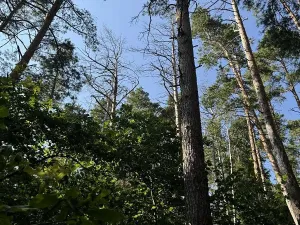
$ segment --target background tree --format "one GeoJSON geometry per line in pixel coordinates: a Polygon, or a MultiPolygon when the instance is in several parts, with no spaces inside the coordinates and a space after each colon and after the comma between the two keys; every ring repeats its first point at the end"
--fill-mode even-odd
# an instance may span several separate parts
{"type": "Polygon", "coordinates": [[[109,29],[104,27],[103,32],[99,37],[99,44],[96,52],[88,49],[82,52],[84,58],[87,64],[85,68],[86,72],[86,80],[89,86],[94,90],[95,94],[92,95],[100,107],[105,111],[108,118],[112,119],[115,115],[117,107],[138,84],[138,81],[136,75],[136,71],[132,68],[130,63],[125,60],[125,40],[121,37],[116,37],[109,29]],[[104,101],[106,105],[102,105],[104,101]]]}

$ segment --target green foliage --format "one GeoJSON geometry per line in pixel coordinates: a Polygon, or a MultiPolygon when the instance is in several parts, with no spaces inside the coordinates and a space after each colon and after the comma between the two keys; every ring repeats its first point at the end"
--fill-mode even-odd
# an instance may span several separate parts
{"type": "Polygon", "coordinates": [[[131,92],[127,98],[126,104],[130,105],[134,111],[147,111],[154,112],[158,110],[159,106],[159,104],[157,103],[153,103],[151,102],[149,97],[149,93],[145,92],[142,88],[137,88],[137,89],[131,92]]]}
{"type": "Polygon", "coordinates": [[[62,222],[66,224],[113,224],[117,223],[130,224],[134,223],[145,224],[153,223],[162,224],[172,224],[181,223],[183,216],[182,212],[183,204],[181,197],[183,190],[181,177],[179,144],[174,128],[169,119],[164,118],[160,108],[148,102],[145,107],[139,110],[133,110],[133,105],[124,105],[120,110],[111,125],[101,126],[80,107],[74,104],[68,104],[63,108],[49,108],[48,102],[39,101],[39,86],[28,80],[19,84],[16,88],[7,89],[8,97],[5,105],[10,113],[4,118],[7,129],[0,134],[1,138],[5,144],[1,146],[0,187],[2,191],[0,196],[3,213],[8,213],[12,223],[21,224],[26,224],[30,222],[40,223],[51,221],[55,224],[62,222]]]}
{"type": "Polygon", "coordinates": [[[92,209],[88,211],[88,213],[93,219],[98,220],[109,223],[116,223],[122,220],[123,216],[123,215],[115,211],[108,209],[92,209]]]}
{"type": "Polygon", "coordinates": [[[264,191],[262,185],[258,183],[252,178],[245,176],[245,172],[243,169],[235,172],[224,179],[218,182],[218,188],[212,198],[212,209],[216,224],[232,224],[232,219],[233,215],[231,210],[234,205],[234,213],[238,224],[259,224],[263,225],[294,224],[290,216],[287,217],[288,213],[288,210],[285,204],[283,197],[279,194],[280,190],[276,188],[274,192],[270,190],[270,186],[268,184],[268,191],[264,191]]]}
{"type": "Polygon", "coordinates": [[[74,98],[74,93],[79,92],[83,84],[82,77],[82,73],[80,70],[79,61],[78,57],[75,52],[75,47],[71,41],[67,40],[61,41],[53,40],[48,44],[46,53],[40,53],[37,60],[40,65],[42,73],[37,73],[33,72],[29,75],[32,76],[34,80],[40,83],[41,92],[40,93],[41,98],[46,99],[50,99],[56,102],[60,101],[68,97],[74,98]]]}
{"type": "Polygon", "coordinates": [[[47,208],[54,205],[58,202],[58,198],[56,194],[39,194],[33,198],[29,203],[29,207],[30,206],[34,208],[37,208],[42,209],[47,208]]]}
{"type": "Polygon", "coordinates": [[[208,87],[201,100],[202,103],[205,108],[211,109],[219,113],[219,114],[223,114],[230,109],[234,110],[235,108],[242,107],[242,103],[240,98],[239,97],[239,90],[237,86],[235,78],[229,77],[223,69],[222,69],[215,83],[209,87],[208,87]]]}
{"type": "MultiPolygon", "coordinates": [[[[5,77],[3,72],[0,83],[0,225],[50,224],[57,225],[157,224],[168,225],[186,224],[180,138],[176,136],[173,102],[169,98],[167,108],[151,101],[148,93],[139,87],[128,95],[124,104],[118,105],[115,117],[108,119],[106,110],[96,105],[90,112],[76,102],[76,94],[84,84],[82,78],[88,67],[82,69],[75,45],[69,40],[60,39],[60,35],[71,30],[83,37],[86,45],[92,51],[102,46],[97,40],[96,27],[90,13],[86,10],[80,9],[70,1],[66,1],[40,46],[23,75],[24,79],[16,83],[5,77]],[[63,101],[68,97],[72,98],[70,104],[63,101]]],[[[211,206],[214,224],[229,225],[236,219],[236,225],[291,225],[292,221],[278,185],[270,181],[268,163],[255,129],[255,139],[263,161],[267,180],[263,185],[254,175],[246,120],[241,112],[244,106],[236,80],[231,74],[230,62],[234,62],[242,74],[251,105],[258,112],[256,99],[247,68],[240,37],[235,25],[226,21],[224,15],[212,15],[213,10],[197,7],[192,16],[192,36],[200,39],[199,63],[208,69],[217,68],[217,79],[205,91],[201,99],[201,106],[204,112],[203,125],[211,206]]],[[[259,2],[252,0],[245,0],[245,4],[260,16],[259,22],[267,28],[255,54],[260,72],[270,100],[284,101],[284,94],[299,83],[299,59],[300,35],[278,1],[259,2]],[[287,65],[287,71],[283,71],[283,62],[287,65]]],[[[35,31],[51,6],[49,1],[38,0],[26,3],[2,34],[13,39],[8,41],[21,53],[18,45],[20,34],[35,31]]],[[[278,126],[285,141],[286,150],[296,175],[300,179],[299,157],[300,135],[299,120],[286,121],[275,112],[278,126]]],[[[144,14],[157,15],[161,17],[171,14],[175,7],[167,0],[148,0],[144,6],[144,14]]],[[[12,61],[16,61],[16,53],[12,58],[1,54],[1,67],[10,69],[12,61]]],[[[1,5],[1,23],[12,9],[3,1],[1,5]]],[[[106,100],[99,98],[99,105],[106,105],[106,100]]],[[[292,4],[292,10],[300,8],[292,4]]]]}
{"type": "Polygon", "coordinates": [[[0,106],[0,118],[4,118],[8,116],[9,114],[8,108],[7,108],[4,106],[0,106]]]}
{"type": "Polygon", "coordinates": [[[266,48],[271,49],[270,53],[274,55],[275,52],[275,56],[283,58],[293,56],[297,57],[299,55],[300,47],[300,39],[299,32],[287,29],[288,28],[280,27],[272,27],[265,32],[264,35],[263,39],[260,41],[259,48],[266,48]]]}
{"type": "Polygon", "coordinates": [[[227,55],[226,55],[225,51],[234,58],[241,63],[243,63],[243,57],[240,40],[237,32],[232,24],[226,23],[223,20],[221,16],[211,16],[208,10],[198,7],[192,17],[192,32],[194,37],[199,38],[202,44],[199,50],[199,57],[200,55],[199,63],[207,67],[208,68],[212,68],[213,66],[217,66],[219,61],[223,59],[229,60],[227,55]]]}

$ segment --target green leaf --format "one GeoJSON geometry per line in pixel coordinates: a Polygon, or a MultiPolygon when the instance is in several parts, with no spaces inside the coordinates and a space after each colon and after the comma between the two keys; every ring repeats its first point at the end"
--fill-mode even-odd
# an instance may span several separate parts
{"type": "Polygon", "coordinates": [[[9,111],[7,107],[3,106],[0,106],[0,118],[4,118],[8,116],[9,115],[9,111]]]}
{"type": "Polygon", "coordinates": [[[56,220],[60,222],[65,221],[65,220],[68,215],[68,211],[69,211],[68,207],[63,207],[60,211],[58,215],[56,216],[56,220]]]}
{"type": "Polygon", "coordinates": [[[60,180],[66,176],[67,175],[63,172],[61,172],[57,174],[56,177],[57,180],[60,180]]]}
{"type": "Polygon", "coordinates": [[[1,225],[11,225],[10,217],[6,216],[6,215],[1,213],[0,216],[1,225]]]}
{"type": "Polygon", "coordinates": [[[0,121],[0,130],[4,130],[6,127],[3,121],[0,121]]]}
{"type": "Polygon", "coordinates": [[[6,160],[3,155],[0,155],[0,171],[4,170],[6,166],[6,160]]]}
{"type": "Polygon", "coordinates": [[[81,216],[81,221],[80,225],[94,225],[94,223],[86,218],[82,217],[81,216]]]}
{"type": "Polygon", "coordinates": [[[32,175],[36,174],[36,170],[35,170],[31,167],[30,166],[26,166],[23,171],[28,174],[31,175],[32,175]]]}
{"type": "Polygon", "coordinates": [[[103,198],[107,196],[111,193],[111,191],[106,189],[102,189],[101,192],[102,193],[98,196],[101,198],[103,198]]]}
{"type": "Polygon", "coordinates": [[[119,222],[123,219],[123,215],[120,213],[116,211],[109,209],[91,209],[88,211],[88,215],[94,219],[109,223],[115,223],[119,222]]]}
{"type": "Polygon", "coordinates": [[[79,192],[77,188],[74,187],[70,188],[70,189],[66,191],[66,196],[70,198],[74,198],[78,197],[80,193],[79,192]]]}
{"type": "Polygon", "coordinates": [[[58,202],[58,198],[56,194],[39,194],[33,198],[30,202],[29,205],[32,207],[39,208],[41,209],[46,208],[55,204],[58,202]]]}

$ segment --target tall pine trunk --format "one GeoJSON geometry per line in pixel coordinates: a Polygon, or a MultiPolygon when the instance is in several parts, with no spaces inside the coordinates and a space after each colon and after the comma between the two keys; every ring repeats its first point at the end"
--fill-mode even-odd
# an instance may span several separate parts
{"type": "Polygon", "coordinates": [[[19,80],[21,75],[27,67],[27,66],[43,39],[49,29],[50,26],[61,6],[64,1],[65,0],[56,0],[47,14],[45,18],[44,22],[42,26],[29,46],[19,62],[17,63],[15,67],[10,74],[10,77],[14,80],[12,81],[16,82],[19,80]]]}
{"type": "Polygon", "coordinates": [[[178,33],[177,37],[178,45],[179,72],[181,93],[181,123],[182,140],[183,162],[183,169],[185,192],[185,200],[187,212],[187,224],[192,225],[212,225],[210,206],[208,191],[208,181],[204,156],[202,133],[200,117],[199,103],[197,82],[192,40],[189,12],[189,0],[176,0],[176,14],[178,33]]]}
{"type": "Polygon", "coordinates": [[[283,179],[282,185],[283,187],[283,193],[286,199],[288,207],[296,225],[299,225],[300,221],[300,190],[299,185],[294,174],[288,158],[282,141],[272,114],[269,103],[262,80],[260,76],[259,72],[251,47],[243,22],[241,17],[239,11],[237,4],[235,0],[231,0],[233,10],[236,23],[237,23],[245,55],[247,60],[248,68],[250,72],[255,90],[257,95],[259,105],[262,112],[267,133],[271,143],[272,148],[272,152],[277,163],[279,168],[280,173],[283,179]]]}

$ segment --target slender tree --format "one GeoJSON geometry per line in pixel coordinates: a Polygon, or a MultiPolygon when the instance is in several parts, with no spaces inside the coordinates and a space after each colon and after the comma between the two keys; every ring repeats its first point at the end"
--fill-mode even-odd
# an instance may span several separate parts
{"type": "Polygon", "coordinates": [[[21,59],[16,65],[15,67],[10,74],[10,76],[15,82],[19,80],[22,73],[26,68],[28,64],[33,56],[35,52],[41,43],[49,28],[57,13],[61,7],[64,1],[65,0],[56,0],[49,11],[46,16],[43,24],[39,30],[35,37],[30,44],[28,48],[24,54],[21,59]]]}
{"type": "Polygon", "coordinates": [[[26,2],[26,0],[19,0],[17,3],[10,12],[4,19],[1,23],[0,26],[0,32],[3,32],[4,30],[11,21],[15,15],[23,6],[26,2]]]}
{"type": "Polygon", "coordinates": [[[132,91],[137,87],[138,83],[136,72],[133,68],[132,64],[125,58],[125,39],[121,37],[118,37],[109,29],[105,27],[99,37],[99,44],[96,51],[91,51],[91,49],[86,49],[82,51],[83,59],[86,62],[84,68],[87,83],[94,91],[93,97],[98,104],[106,113],[108,118],[113,119],[116,113],[117,108],[128,95],[132,91]],[[126,87],[130,85],[130,87],[126,87]]]}
{"type": "MultiPolygon", "coordinates": [[[[248,134],[252,158],[253,162],[254,174],[264,182],[265,180],[261,159],[259,152],[255,144],[254,128],[252,123],[253,117],[256,117],[256,115],[249,98],[245,84],[242,77],[240,65],[244,59],[240,57],[241,51],[240,44],[237,38],[238,33],[234,32],[232,25],[227,24],[223,24],[218,20],[210,17],[207,11],[200,8],[199,7],[193,17],[194,24],[193,29],[195,35],[200,37],[203,43],[204,50],[206,47],[207,51],[200,52],[200,64],[209,65],[217,60],[226,59],[234,75],[241,94],[242,103],[243,103],[242,107],[246,118],[248,129],[248,134]],[[201,18],[206,22],[199,23],[201,18]]],[[[257,117],[256,124],[259,122],[257,117]]]]}
{"type": "Polygon", "coordinates": [[[247,61],[248,68],[250,72],[255,90],[257,95],[259,105],[263,115],[267,133],[271,143],[274,156],[279,166],[280,172],[283,179],[282,186],[285,197],[292,216],[296,225],[300,224],[300,188],[295,176],[284,148],[284,146],[272,114],[267,96],[265,90],[264,85],[260,76],[258,67],[251,48],[250,42],[245,29],[238,7],[236,0],[231,0],[231,3],[234,14],[235,20],[237,24],[240,36],[244,50],[247,61]]]}
{"type": "Polygon", "coordinates": [[[178,87],[179,86],[178,81],[178,72],[177,67],[178,67],[175,41],[176,37],[175,30],[175,25],[173,20],[172,18],[171,25],[171,29],[172,49],[172,83],[173,95],[174,111],[176,127],[178,136],[181,136],[181,127],[180,110],[179,92],[178,87]]]}

